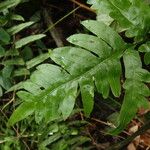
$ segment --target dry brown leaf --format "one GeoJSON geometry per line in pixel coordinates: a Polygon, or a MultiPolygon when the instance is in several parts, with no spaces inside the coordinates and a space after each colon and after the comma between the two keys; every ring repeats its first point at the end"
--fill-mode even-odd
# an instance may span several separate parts
{"type": "Polygon", "coordinates": [[[127,150],[136,150],[136,148],[134,144],[132,143],[130,143],[127,148],[127,150]]]}
{"type": "Polygon", "coordinates": [[[129,133],[134,133],[138,130],[139,126],[137,125],[135,125],[131,127],[130,126],[129,133]]]}
{"type": "Polygon", "coordinates": [[[147,146],[150,147],[150,131],[149,129],[146,133],[140,136],[141,142],[142,143],[147,146]]]}

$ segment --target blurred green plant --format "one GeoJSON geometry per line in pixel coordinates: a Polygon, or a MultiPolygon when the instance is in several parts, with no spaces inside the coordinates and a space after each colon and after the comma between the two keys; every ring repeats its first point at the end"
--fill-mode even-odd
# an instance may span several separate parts
{"type": "Polygon", "coordinates": [[[91,140],[87,135],[86,137],[84,131],[87,124],[87,122],[86,121],[82,121],[77,119],[77,117],[74,121],[73,119],[75,115],[78,111],[76,111],[70,116],[70,120],[65,121],[61,118],[47,124],[45,124],[45,122],[39,124],[35,123],[35,121],[33,117],[28,118],[19,123],[18,125],[11,128],[7,128],[7,119],[8,119],[4,114],[0,114],[1,120],[3,119],[1,126],[0,139],[0,149],[5,150],[13,150],[11,149],[20,150],[33,149],[46,150],[50,149],[57,150],[74,150],[81,147],[81,145],[85,144],[85,148],[86,148],[91,140]]]}
{"type": "MultiPolygon", "coordinates": [[[[16,77],[22,76],[26,76],[30,74],[30,71],[26,65],[26,61],[32,58],[33,56],[32,51],[29,46],[23,47],[24,46],[31,42],[38,40],[44,37],[45,36],[44,34],[32,35],[25,37],[21,38],[17,38],[17,34],[21,31],[24,30],[34,24],[35,23],[31,21],[27,22],[24,22],[24,18],[21,16],[17,14],[15,14],[14,9],[17,5],[22,3],[25,1],[19,0],[6,0],[2,2],[0,2],[0,58],[1,62],[0,65],[2,69],[0,71],[0,96],[2,96],[5,91],[9,89],[13,84],[15,76],[16,77]]],[[[43,60],[44,59],[40,60],[43,61],[43,60]]]]}

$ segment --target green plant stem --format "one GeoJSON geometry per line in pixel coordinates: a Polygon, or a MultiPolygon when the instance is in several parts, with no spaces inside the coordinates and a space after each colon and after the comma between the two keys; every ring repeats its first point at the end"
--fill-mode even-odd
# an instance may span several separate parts
{"type": "Polygon", "coordinates": [[[43,34],[47,32],[57,25],[59,23],[69,16],[70,15],[80,8],[80,6],[78,6],[78,7],[74,9],[70,12],[57,21],[52,25],[47,28],[43,33],[43,34]]]}

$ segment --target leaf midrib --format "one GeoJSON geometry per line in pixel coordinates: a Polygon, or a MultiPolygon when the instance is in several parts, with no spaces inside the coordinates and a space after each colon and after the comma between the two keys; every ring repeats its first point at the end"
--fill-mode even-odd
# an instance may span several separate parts
{"type": "Polygon", "coordinates": [[[53,90],[52,87],[49,88],[45,90],[38,95],[35,96],[35,99],[42,99],[43,97],[49,95],[47,94],[52,95],[50,94],[64,86],[66,84],[70,84],[68,83],[76,81],[78,80],[84,76],[85,78],[85,76],[89,76],[95,74],[95,71],[96,73],[98,69],[96,68],[100,68],[101,65],[107,61],[112,60],[110,59],[114,59],[114,56],[116,59],[118,55],[120,58],[123,54],[125,50],[122,51],[118,53],[119,52],[115,51],[117,52],[112,55],[109,55],[111,56],[107,58],[102,61],[95,66],[90,69],[84,73],[80,75],[79,75],[76,77],[72,79],[71,77],[71,79],[66,81],[60,85],[57,86],[56,84],[56,86],[53,90]]]}

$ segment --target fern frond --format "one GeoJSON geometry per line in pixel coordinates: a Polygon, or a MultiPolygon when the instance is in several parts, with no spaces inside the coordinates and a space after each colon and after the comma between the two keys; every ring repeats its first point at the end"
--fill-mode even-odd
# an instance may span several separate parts
{"type": "Polygon", "coordinates": [[[121,109],[120,114],[118,119],[119,123],[117,128],[110,133],[115,134],[116,134],[120,133],[135,116],[139,108],[150,108],[150,105],[147,99],[146,98],[150,96],[150,91],[146,84],[144,82],[150,83],[150,73],[146,70],[142,69],[142,66],[140,58],[138,52],[131,50],[127,50],[123,57],[124,58],[125,68],[125,74],[126,80],[124,84],[124,89],[126,90],[123,103],[121,109]]]}
{"type": "Polygon", "coordinates": [[[98,18],[99,20],[103,20],[104,22],[108,24],[108,19],[109,21],[109,26],[114,20],[118,22],[119,26],[119,30],[124,31],[126,31],[126,35],[129,37],[136,37],[136,41],[137,39],[138,41],[145,37],[145,35],[149,32],[150,26],[149,24],[150,20],[150,15],[149,6],[146,2],[139,0],[128,0],[124,1],[112,0],[89,0],[89,3],[93,5],[92,7],[97,10],[98,18]],[[105,17],[109,18],[107,19],[103,18],[105,17]]]}
{"type": "Polygon", "coordinates": [[[75,47],[65,47],[57,48],[50,52],[50,57],[57,65],[45,64],[38,66],[36,71],[32,74],[30,79],[24,83],[24,87],[25,91],[19,91],[18,95],[23,101],[21,105],[17,108],[9,120],[9,124],[11,125],[34,113],[37,122],[44,120],[47,122],[62,117],[65,119],[70,115],[74,107],[76,96],[77,98],[78,84],[81,91],[83,105],[85,114],[89,116],[93,108],[93,104],[94,90],[98,90],[105,98],[108,97],[110,87],[114,96],[119,96],[121,89],[120,81],[121,69],[120,58],[123,54],[125,49],[125,44],[119,35],[109,27],[103,23],[98,21],[88,20],[81,23],[88,29],[92,32],[98,36],[79,34],[71,36],[68,40],[73,44],[78,45],[75,47]],[[22,110],[26,109],[21,116],[22,110]],[[30,105],[31,103],[31,107],[25,107],[30,105]],[[97,87],[95,89],[94,83],[97,87]]]}

